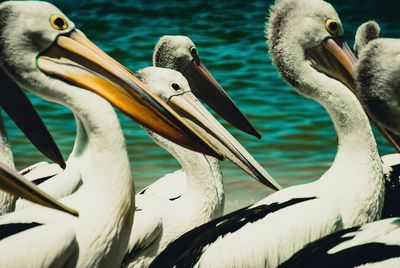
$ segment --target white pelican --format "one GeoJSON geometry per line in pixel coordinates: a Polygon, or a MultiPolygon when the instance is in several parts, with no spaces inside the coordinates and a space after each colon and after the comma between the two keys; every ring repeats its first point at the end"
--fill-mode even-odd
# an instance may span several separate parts
{"type": "MultiPolygon", "coordinates": [[[[400,49],[396,48],[396,40],[391,44],[376,42],[380,45],[375,45],[375,41],[369,47],[368,45],[371,41],[378,39],[380,34],[380,26],[374,21],[368,21],[360,26],[356,32],[354,48],[361,61],[356,65],[357,87],[357,94],[369,112],[372,118],[378,119],[378,126],[390,143],[398,150],[400,149],[400,136],[392,132],[379,122],[379,118],[385,117],[385,122],[392,120],[396,122],[397,118],[386,118],[386,116],[396,116],[395,114],[391,115],[389,114],[379,117],[380,112],[384,111],[386,107],[395,107],[394,102],[399,102],[399,96],[395,95],[388,96],[389,91],[394,93],[399,80],[396,75],[390,75],[398,72],[395,71],[400,69],[400,61],[396,59],[395,54],[392,50],[397,50],[400,54],[400,49]],[[382,106],[382,110],[378,102],[378,107],[375,107],[376,103],[371,102],[377,97],[382,106]],[[391,64],[384,63],[385,60],[391,64]]],[[[394,153],[382,157],[385,179],[385,195],[381,218],[397,217],[400,216],[400,154],[394,153]]]]}
{"type": "MultiPolygon", "coordinates": [[[[194,94],[205,102],[225,119],[238,128],[248,133],[260,138],[261,136],[233,102],[207,69],[200,59],[194,44],[188,37],[182,36],[165,36],[160,39],[156,46],[153,57],[153,62],[154,66],[173,69],[180,71],[188,79],[190,87],[193,89],[194,94]]],[[[40,185],[41,188],[55,197],[60,198],[69,195],[78,189],[81,184],[79,177],[68,175],[67,182],[64,175],[66,172],[59,174],[62,170],[55,164],[48,165],[43,162],[38,165],[33,166],[21,171],[24,176],[40,185]]],[[[243,161],[237,158],[239,152],[234,148],[237,152],[227,151],[227,157],[233,156],[236,159],[230,159],[237,164],[241,162],[245,171],[269,187],[276,189],[281,188],[246,151],[244,157],[249,159],[243,161]]],[[[165,183],[170,184],[172,179],[170,176],[162,178],[145,189],[149,193],[156,193],[165,197],[177,196],[186,185],[185,177],[179,176],[174,176],[173,188],[165,187],[165,183]]],[[[30,204],[24,201],[17,202],[17,209],[20,209],[30,204]]],[[[72,153],[67,162],[73,162],[73,155],[72,153]]],[[[230,137],[232,136],[226,132],[230,137]]]]}
{"type": "MultiPolygon", "coordinates": [[[[0,106],[4,109],[36,147],[46,155],[50,159],[60,164],[56,165],[58,166],[65,167],[65,162],[56,144],[39,116],[28,99],[18,86],[3,72],[0,69],[0,83],[1,91],[0,106]]],[[[0,115],[0,162],[4,164],[8,167],[15,170],[13,156],[6,132],[3,120],[0,115]]],[[[16,200],[17,196],[9,194],[3,191],[0,191],[0,215],[1,215],[14,210],[16,200]]]]}
{"type": "Polygon", "coordinates": [[[193,94],[198,98],[203,101],[223,118],[239,129],[260,139],[261,135],[234,103],[232,99],[227,94],[208,70],[199,56],[197,48],[191,39],[185,36],[175,36],[167,35],[160,38],[154,49],[153,58],[153,66],[171,69],[181,72],[188,81],[193,94]],[[221,107],[221,103],[227,104],[221,107]]]}
{"type": "Polygon", "coordinates": [[[271,9],[267,32],[270,52],[273,62],[283,77],[287,81],[300,93],[321,103],[328,112],[334,124],[338,137],[338,152],[330,168],[315,182],[286,188],[271,195],[251,206],[237,211],[200,226],[185,234],[170,244],[154,261],[150,267],[194,266],[199,267],[276,267],[308,243],[342,228],[346,228],[370,222],[379,218],[381,212],[384,189],[382,167],[369,121],[356,97],[346,85],[353,88],[352,72],[355,59],[343,39],[343,27],[337,14],[330,4],[319,0],[280,0],[271,9]]]}
{"type": "Polygon", "coordinates": [[[380,267],[400,267],[400,218],[390,218],[363,225],[341,230],[311,243],[291,257],[291,258],[278,267],[280,268],[295,267],[307,267],[311,268],[316,267],[380,267]]]}
{"type": "Polygon", "coordinates": [[[128,241],[133,221],[134,207],[134,188],[124,139],[117,116],[110,103],[117,107],[144,126],[181,145],[219,158],[221,154],[200,135],[196,133],[170,108],[133,75],[89,41],[59,9],[49,3],[30,1],[28,2],[4,2],[0,4],[0,16],[2,20],[0,25],[1,55],[0,68],[7,72],[20,86],[26,88],[45,99],[63,104],[72,110],[76,118],[78,138],[73,151],[74,161],[67,163],[66,171],[78,174],[82,181],[82,185],[77,192],[62,200],[66,204],[77,209],[79,213],[79,218],[49,209],[35,206],[0,217],[0,229],[7,230],[10,226],[34,229],[41,227],[41,239],[32,240],[32,236],[26,236],[16,233],[14,228],[3,237],[14,250],[17,243],[29,245],[38,253],[30,258],[12,258],[10,251],[1,251],[0,266],[4,267],[17,266],[24,267],[44,265],[47,260],[56,257],[52,265],[56,267],[115,267],[121,264],[128,241]],[[59,239],[56,246],[42,241],[51,241],[56,235],[52,228],[56,228],[57,235],[67,240],[59,239]]]}
{"type": "MultiPolygon", "coordinates": [[[[224,194],[222,180],[222,175],[218,159],[185,149],[151,132],[150,136],[160,145],[169,151],[182,165],[182,170],[166,175],[137,194],[136,214],[127,254],[122,265],[132,267],[145,267],[171,242],[187,231],[216,217],[222,215],[224,203],[224,194]],[[173,189],[165,189],[169,185],[174,185],[173,189]]],[[[179,72],[169,69],[154,67],[149,67],[138,72],[139,77],[151,88],[156,89],[156,93],[177,112],[184,117],[188,111],[197,111],[206,121],[205,129],[216,129],[214,136],[217,138],[215,145],[219,150],[226,153],[228,158],[232,160],[256,179],[262,174],[267,174],[249,154],[200,103],[192,93],[187,81],[179,72]],[[258,173],[251,170],[260,171],[258,173]]],[[[220,107],[224,107],[226,103],[219,103],[220,107]]],[[[259,180],[264,181],[268,177],[259,180]]],[[[275,183],[273,188],[277,189],[275,183]]]]}
{"type": "MultiPolygon", "coordinates": [[[[386,139],[400,152],[400,135],[393,127],[396,122],[393,118],[386,118],[392,116],[398,116],[395,114],[396,108],[396,102],[399,98],[392,94],[389,97],[390,91],[395,94],[396,80],[392,74],[396,73],[396,67],[393,66],[389,69],[381,65],[385,60],[389,60],[389,57],[395,56],[396,52],[388,51],[390,45],[381,45],[372,52],[372,49],[366,46],[371,41],[379,38],[380,32],[380,26],[374,21],[368,21],[360,26],[357,30],[355,38],[354,49],[357,56],[360,57],[361,52],[364,48],[374,55],[361,56],[361,60],[357,66],[356,70],[357,82],[357,87],[356,94],[363,105],[367,113],[373,120],[378,128],[386,139]],[[379,76],[379,80],[375,80],[375,76],[379,76]],[[372,77],[373,82],[369,82],[372,77]]],[[[390,63],[396,65],[396,61],[390,63]]]]}
{"type": "Polygon", "coordinates": [[[360,50],[359,55],[359,62],[356,69],[357,83],[357,93],[361,101],[371,117],[372,117],[384,127],[396,134],[400,134],[400,96],[399,91],[400,83],[400,79],[397,79],[400,68],[400,39],[379,38],[374,40],[369,41],[367,45],[360,50]]]}

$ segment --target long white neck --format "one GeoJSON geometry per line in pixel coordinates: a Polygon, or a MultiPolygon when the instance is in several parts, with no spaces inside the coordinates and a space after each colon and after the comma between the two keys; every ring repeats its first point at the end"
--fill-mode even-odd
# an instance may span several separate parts
{"type": "Polygon", "coordinates": [[[360,103],[353,93],[341,83],[322,74],[315,71],[309,74],[309,78],[314,78],[314,81],[320,81],[313,87],[313,99],[321,103],[329,113],[335,127],[338,138],[338,150],[334,161],[332,165],[320,179],[319,184],[326,195],[336,198],[338,202],[344,204],[341,206],[344,217],[345,225],[359,224],[379,217],[382,205],[382,199],[384,188],[383,174],[381,161],[378,153],[376,144],[369,121],[360,103]]]}
{"type": "Polygon", "coordinates": [[[222,211],[224,200],[223,179],[220,165],[218,159],[195,152],[184,148],[174,143],[169,141],[158,135],[152,132],[148,131],[149,134],[157,144],[161,146],[169,152],[181,165],[187,177],[187,188],[186,192],[190,192],[193,197],[196,198],[198,204],[208,208],[218,206],[222,211]]]}
{"type": "Polygon", "coordinates": [[[321,73],[314,69],[304,58],[304,49],[297,45],[297,37],[278,30],[278,27],[289,27],[278,23],[277,16],[269,28],[270,44],[270,50],[273,61],[284,78],[303,95],[320,103],[328,112],[335,127],[338,139],[338,150],[334,162],[326,172],[316,183],[315,194],[336,198],[338,203],[342,204],[341,208],[350,207],[345,213],[350,222],[361,215],[371,215],[375,217],[380,213],[383,191],[383,180],[382,167],[376,144],[369,121],[361,105],[355,96],[344,84],[321,73]],[[368,207],[369,202],[374,202],[372,207],[375,211],[363,213],[362,209],[368,207]],[[361,204],[364,200],[366,204],[361,204]]]}
{"type": "Polygon", "coordinates": [[[134,202],[134,189],[130,166],[124,138],[117,115],[110,104],[99,96],[88,91],[70,86],[64,83],[54,82],[51,87],[63,88],[58,101],[71,109],[76,119],[77,127],[77,137],[72,154],[73,166],[79,170],[82,178],[82,185],[77,192],[65,199],[66,203],[78,210],[80,215],[76,228],[78,242],[81,248],[78,263],[78,267],[112,267],[118,265],[122,260],[128,241],[133,220],[134,202]]]}
{"type": "Polygon", "coordinates": [[[73,112],[76,120],[77,128],[77,133],[76,140],[71,156],[81,160],[80,171],[85,184],[99,191],[104,191],[102,198],[109,196],[116,202],[115,195],[121,195],[125,197],[131,197],[133,192],[133,185],[129,161],[126,149],[126,144],[118,118],[112,107],[107,101],[92,93],[83,91],[84,92],[78,92],[81,97],[72,99],[67,105],[73,112]]]}

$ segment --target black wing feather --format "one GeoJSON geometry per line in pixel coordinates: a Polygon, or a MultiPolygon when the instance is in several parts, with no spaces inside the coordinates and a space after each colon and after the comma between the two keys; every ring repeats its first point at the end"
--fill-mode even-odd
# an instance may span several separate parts
{"type": "Polygon", "coordinates": [[[399,180],[400,174],[400,165],[392,165],[392,171],[389,176],[385,177],[385,192],[384,203],[382,211],[382,219],[394,217],[400,217],[400,178],[399,180]]]}
{"type": "Polygon", "coordinates": [[[8,237],[13,235],[24,231],[41,225],[43,225],[39,223],[34,222],[30,223],[13,223],[0,225],[0,240],[1,240],[8,237]]]}
{"type": "Polygon", "coordinates": [[[285,268],[302,267],[313,268],[322,267],[326,268],[343,267],[357,267],[364,264],[373,263],[400,256],[400,246],[396,245],[389,245],[373,242],[355,246],[337,252],[332,254],[328,254],[329,250],[343,242],[354,238],[356,233],[361,227],[354,227],[348,229],[342,230],[311,243],[291,257],[290,259],[280,265],[279,268],[285,268]]]}
{"type": "Polygon", "coordinates": [[[31,182],[35,184],[35,185],[39,185],[43,183],[51,178],[55,176],[56,175],[50,175],[52,176],[47,176],[36,179],[31,182]]]}
{"type": "Polygon", "coordinates": [[[229,233],[233,233],[248,223],[252,223],[265,217],[267,214],[275,212],[286,207],[317,198],[315,197],[308,197],[306,198],[295,198],[282,203],[274,203],[267,205],[262,205],[252,208],[246,207],[226,215],[202,225],[186,233],[170,244],[167,247],[162,253],[158,255],[149,267],[151,268],[160,267],[192,267],[197,263],[200,258],[204,248],[208,245],[216,241],[219,237],[223,237],[229,233]]]}

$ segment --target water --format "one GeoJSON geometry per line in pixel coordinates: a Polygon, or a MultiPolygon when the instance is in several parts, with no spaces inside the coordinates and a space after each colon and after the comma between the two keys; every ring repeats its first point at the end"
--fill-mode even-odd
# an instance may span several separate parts
{"type": "MultiPolygon", "coordinates": [[[[113,1],[93,0],[89,1],[53,1],[89,38],[123,64],[133,71],[151,65],[152,53],[155,44],[162,35],[173,34],[189,35],[196,44],[202,60],[229,94],[262,134],[264,139],[259,140],[235,130],[224,123],[234,135],[282,185],[287,186],[308,182],[316,179],[330,166],[336,151],[336,136],[328,115],[317,103],[300,96],[284,83],[273,66],[268,55],[264,35],[265,16],[272,1],[204,1],[200,0],[180,1],[157,1],[153,0],[139,1],[113,1]]],[[[176,161],[162,149],[155,145],[140,127],[125,116],[120,114],[121,123],[125,133],[137,191],[165,174],[179,169],[176,161]]],[[[375,18],[381,26],[384,36],[399,36],[398,3],[379,1],[338,1],[333,3],[344,24],[347,39],[351,45],[357,26],[369,19],[375,18]]],[[[226,211],[230,211],[261,199],[270,191],[245,174],[229,162],[223,162],[223,168],[226,196],[226,211]]],[[[60,146],[65,157],[69,155],[73,145],[75,130],[75,124],[71,113],[66,109],[58,105],[47,103],[34,96],[29,95],[60,146]]],[[[7,118],[6,123],[13,147],[17,167],[22,168],[44,158],[37,153],[11,121],[7,118]]],[[[377,134],[380,153],[385,154],[394,150],[377,134]]]]}

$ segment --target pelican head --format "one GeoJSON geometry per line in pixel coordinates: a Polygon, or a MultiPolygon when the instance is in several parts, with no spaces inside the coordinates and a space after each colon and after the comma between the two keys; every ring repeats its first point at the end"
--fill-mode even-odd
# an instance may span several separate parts
{"type": "Polygon", "coordinates": [[[239,129],[258,138],[262,137],[243,114],[208,70],[200,58],[197,48],[191,39],[185,36],[163,36],[158,42],[155,48],[153,56],[153,65],[159,67],[171,69],[178,71],[183,74],[188,81],[194,95],[203,101],[228,122],[239,129]]]}
{"type": "Polygon", "coordinates": [[[239,143],[207,110],[197,99],[192,93],[188,82],[182,74],[174,70],[156,67],[148,67],[137,72],[142,81],[155,90],[154,93],[158,95],[162,100],[184,118],[191,127],[208,138],[212,145],[220,151],[229,159],[254,178],[272,189],[277,190],[281,188],[278,184],[239,143]]]}
{"type": "Polygon", "coordinates": [[[375,39],[379,38],[380,32],[380,26],[374,21],[368,21],[359,26],[359,28],[358,28],[355,36],[354,49],[355,56],[358,57],[359,54],[362,49],[371,41],[375,39]]]}
{"type": "Polygon", "coordinates": [[[315,84],[322,80],[326,80],[327,76],[341,82],[351,89],[354,89],[353,69],[355,64],[355,58],[343,38],[344,29],[338,15],[334,9],[329,3],[319,0],[278,0],[276,4],[271,8],[270,15],[267,25],[268,44],[273,63],[277,68],[285,80],[298,90],[302,94],[318,101],[322,100],[321,95],[317,93],[315,84]]]}
{"type": "Polygon", "coordinates": [[[98,94],[139,123],[164,137],[173,141],[185,147],[220,158],[222,157],[205,139],[191,129],[171,108],[164,104],[160,98],[154,94],[138,79],[130,72],[95,45],[80,31],[75,28],[75,24],[57,8],[50,3],[33,1],[11,1],[0,3],[0,15],[2,19],[0,23],[0,68],[4,70],[21,86],[48,100],[61,103],[68,106],[71,101],[71,94],[77,94],[83,90],[87,90],[98,94]],[[70,92],[66,94],[65,89],[68,85],[70,92]]]}
{"type": "Polygon", "coordinates": [[[394,133],[400,136],[400,78],[400,40],[396,39],[386,39],[377,39],[369,42],[361,51],[359,55],[359,61],[356,68],[357,84],[357,93],[365,108],[373,118],[394,133]]]}

